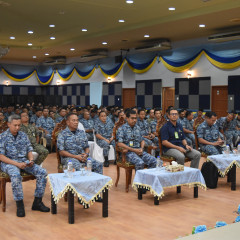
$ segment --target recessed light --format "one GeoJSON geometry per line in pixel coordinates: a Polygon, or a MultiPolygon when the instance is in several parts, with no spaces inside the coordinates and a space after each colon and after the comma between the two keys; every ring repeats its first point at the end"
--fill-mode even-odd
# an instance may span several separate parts
{"type": "Polygon", "coordinates": [[[117,21],[120,23],[124,23],[126,21],[122,19],[121,19],[117,21]]]}
{"type": "Polygon", "coordinates": [[[85,32],[88,30],[84,28],[83,27],[82,31],[85,32]]]}
{"type": "Polygon", "coordinates": [[[13,40],[16,38],[13,36],[11,36],[10,39],[13,40]]]}
{"type": "Polygon", "coordinates": [[[55,40],[55,37],[50,37],[51,40],[55,40]]]}
{"type": "Polygon", "coordinates": [[[29,29],[28,34],[33,34],[34,33],[31,29],[30,31],[29,29]]]}
{"type": "Polygon", "coordinates": [[[204,28],[205,26],[205,24],[200,24],[199,26],[200,28],[204,28]]]}
{"type": "Polygon", "coordinates": [[[71,51],[75,51],[75,49],[74,48],[70,48],[71,51]]]}
{"type": "Polygon", "coordinates": [[[28,43],[28,46],[32,46],[33,44],[32,43],[28,43]]]}
{"type": "Polygon", "coordinates": [[[126,3],[131,4],[133,4],[134,1],[132,0],[126,0],[126,3]]]}
{"type": "Polygon", "coordinates": [[[45,56],[48,56],[49,54],[50,53],[45,53],[45,56]]]}
{"type": "Polygon", "coordinates": [[[107,45],[107,42],[102,42],[103,45],[107,45]]]}
{"type": "Polygon", "coordinates": [[[169,7],[168,10],[171,11],[175,11],[175,7],[169,7]]]}
{"type": "Polygon", "coordinates": [[[50,28],[54,28],[56,26],[54,24],[50,24],[49,26],[50,28]]]}
{"type": "Polygon", "coordinates": [[[147,34],[144,35],[145,38],[149,38],[151,36],[147,34]]]}
{"type": "Polygon", "coordinates": [[[38,57],[34,56],[33,56],[34,59],[38,57]]]}

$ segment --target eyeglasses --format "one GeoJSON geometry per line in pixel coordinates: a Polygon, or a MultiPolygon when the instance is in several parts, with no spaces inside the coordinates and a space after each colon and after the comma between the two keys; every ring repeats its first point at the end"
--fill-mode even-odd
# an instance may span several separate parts
{"type": "Polygon", "coordinates": [[[178,116],[178,113],[170,113],[171,116],[178,116]]]}

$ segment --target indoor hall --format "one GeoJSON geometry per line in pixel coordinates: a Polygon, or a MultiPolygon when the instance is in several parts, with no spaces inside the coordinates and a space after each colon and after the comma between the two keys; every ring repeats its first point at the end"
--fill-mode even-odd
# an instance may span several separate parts
{"type": "MultiPolygon", "coordinates": [[[[42,103],[44,105],[72,105],[83,106],[94,104],[107,106],[140,107],[150,108],[159,107],[165,112],[168,106],[172,105],[179,109],[185,108],[196,112],[200,107],[206,112],[212,110],[220,117],[226,116],[228,111],[240,111],[239,87],[240,79],[240,29],[239,20],[240,2],[233,0],[198,0],[148,1],[138,0],[128,3],[124,0],[113,0],[94,1],[76,0],[72,1],[54,0],[45,2],[6,0],[0,2],[0,20],[5,23],[1,26],[0,49],[0,105],[5,106],[18,104],[24,105],[28,102],[42,103]]],[[[69,225],[67,221],[67,203],[60,201],[57,215],[43,214],[30,210],[34,192],[35,180],[23,183],[24,189],[26,213],[25,219],[16,219],[16,207],[12,196],[11,185],[7,183],[7,211],[0,214],[2,239],[23,239],[33,237],[37,239],[49,238],[90,239],[146,239],[172,239],[191,233],[193,226],[202,225],[214,228],[216,221],[225,221],[229,224],[234,222],[239,203],[239,169],[237,169],[237,180],[236,191],[231,191],[231,187],[226,178],[219,178],[218,188],[205,191],[199,188],[199,199],[193,199],[193,190],[183,186],[181,194],[177,194],[175,188],[168,189],[159,206],[154,206],[152,195],[148,192],[141,201],[137,199],[137,194],[130,185],[130,193],[125,193],[125,173],[121,168],[121,175],[118,187],[112,186],[109,192],[109,217],[105,219],[101,216],[101,203],[96,203],[89,209],[84,210],[75,199],[75,225],[69,225]]],[[[49,173],[57,172],[56,154],[51,152],[44,164],[49,173]]],[[[110,165],[109,169],[104,168],[104,175],[110,176],[115,184],[116,176],[116,166],[110,165]]],[[[47,185],[44,201],[50,208],[50,191],[47,185]]],[[[201,158],[200,168],[205,159],[201,158]]]]}

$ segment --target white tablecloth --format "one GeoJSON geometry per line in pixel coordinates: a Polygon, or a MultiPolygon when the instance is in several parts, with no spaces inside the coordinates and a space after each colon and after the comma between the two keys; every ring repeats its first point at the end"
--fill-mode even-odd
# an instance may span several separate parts
{"type": "Polygon", "coordinates": [[[163,167],[159,170],[155,169],[157,168],[150,169],[138,170],[135,175],[135,176],[132,187],[137,191],[138,187],[142,187],[148,189],[153,195],[159,197],[157,198],[162,198],[164,195],[164,188],[174,187],[179,186],[185,185],[192,186],[196,185],[206,189],[206,186],[205,181],[199,169],[184,167],[184,171],[176,172],[169,172],[165,170],[165,167],[163,167]]]}
{"type": "Polygon", "coordinates": [[[110,177],[99,174],[92,172],[90,176],[87,175],[87,171],[84,171],[84,176],[80,176],[80,171],[73,172],[73,178],[66,178],[64,173],[59,173],[49,174],[47,178],[50,184],[50,188],[54,199],[56,203],[61,199],[68,190],[72,191],[81,201],[84,205],[86,204],[90,205],[99,197],[102,191],[107,188],[108,189],[112,184],[112,180],[110,177]]]}
{"type": "Polygon", "coordinates": [[[214,155],[208,156],[207,161],[211,161],[218,169],[219,173],[223,176],[225,176],[232,167],[234,164],[238,167],[240,167],[240,155],[234,154],[217,154],[219,155],[214,155]]]}

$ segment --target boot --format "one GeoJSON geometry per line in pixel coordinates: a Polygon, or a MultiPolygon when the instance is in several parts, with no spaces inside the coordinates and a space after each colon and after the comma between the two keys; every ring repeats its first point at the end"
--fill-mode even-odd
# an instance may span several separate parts
{"type": "Polygon", "coordinates": [[[104,163],[104,167],[109,167],[109,164],[108,157],[104,157],[105,159],[104,163]]]}
{"type": "Polygon", "coordinates": [[[25,217],[25,212],[23,200],[18,200],[20,201],[16,201],[17,209],[17,213],[15,214],[19,217],[25,217]]]}
{"type": "Polygon", "coordinates": [[[50,208],[46,207],[42,201],[42,198],[36,197],[35,198],[32,206],[32,210],[34,210],[42,212],[49,212],[50,210],[50,208]]]}

